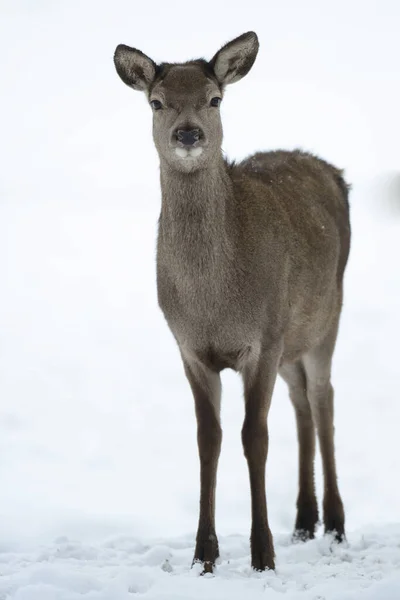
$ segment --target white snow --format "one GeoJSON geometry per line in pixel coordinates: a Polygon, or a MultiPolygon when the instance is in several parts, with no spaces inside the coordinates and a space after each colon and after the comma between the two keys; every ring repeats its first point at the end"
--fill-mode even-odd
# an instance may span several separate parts
{"type": "MultiPolygon", "coordinates": [[[[0,7],[1,92],[0,99],[0,433],[0,600],[117,600],[135,597],[168,600],[276,598],[283,594],[290,600],[398,600],[400,596],[400,543],[398,426],[400,421],[399,383],[400,203],[398,36],[399,7],[392,1],[321,4],[314,0],[267,4],[255,1],[229,3],[229,11],[205,0],[193,26],[183,2],[137,5],[127,0],[71,2],[7,0],[0,7]],[[297,454],[295,424],[285,385],[278,381],[269,420],[271,440],[267,471],[268,510],[276,547],[276,573],[257,574],[250,570],[249,542],[250,508],[247,469],[239,440],[243,410],[240,380],[234,373],[224,372],[223,419],[224,439],[218,479],[217,523],[222,558],[214,577],[199,577],[199,568],[190,569],[196,526],[199,488],[194,409],[175,345],[157,305],[155,281],[155,242],[159,203],[157,156],[151,138],[151,113],[143,96],[121,84],[111,61],[117,43],[131,44],[158,60],[181,60],[205,54],[210,57],[224,42],[249,29],[257,30],[262,46],[253,70],[243,81],[229,87],[221,107],[225,134],[224,149],[232,159],[259,149],[302,146],[345,168],[352,187],[353,246],[345,286],[345,303],[334,366],[336,438],[339,481],[346,509],[348,543],[340,547],[321,535],[304,545],[290,543],[297,489],[297,454]]],[[[317,459],[317,486],[321,503],[321,467],[317,459]]]]}
{"type": "Polygon", "coordinates": [[[52,543],[29,550],[14,550],[0,554],[2,574],[0,581],[0,597],[22,600],[78,600],[86,597],[95,600],[130,600],[135,593],[151,599],[173,600],[181,598],[200,599],[204,597],[241,599],[278,598],[284,593],[288,599],[306,598],[311,599],[340,598],[344,600],[382,598],[386,600],[397,600],[400,583],[399,526],[349,535],[349,544],[340,547],[325,537],[305,544],[292,544],[287,535],[276,535],[276,547],[279,564],[275,572],[255,573],[249,567],[247,541],[243,536],[235,535],[223,537],[224,555],[215,575],[200,577],[200,566],[196,565],[191,571],[188,566],[192,558],[193,542],[190,536],[166,540],[149,540],[146,544],[133,537],[118,536],[93,545],[62,537],[52,543]]]}

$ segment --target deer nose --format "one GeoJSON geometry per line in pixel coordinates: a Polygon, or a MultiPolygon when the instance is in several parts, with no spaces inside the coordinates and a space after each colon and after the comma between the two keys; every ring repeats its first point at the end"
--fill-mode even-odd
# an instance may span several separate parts
{"type": "Polygon", "coordinates": [[[189,130],[183,129],[176,129],[175,134],[176,140],[185,146],[191,146],[195,144],[201,137],[201,133],[200,129],[193,129],[189,130]]]}

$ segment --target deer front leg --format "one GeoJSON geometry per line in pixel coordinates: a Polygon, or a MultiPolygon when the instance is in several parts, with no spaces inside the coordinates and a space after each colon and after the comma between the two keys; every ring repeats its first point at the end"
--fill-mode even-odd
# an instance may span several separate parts
{"type": "Polygon", "coordinates": [[[245,418],[242,430],[242,440],[245,454],[248,464],[251,492],[252,519],[251,536],[251,562],[253,569],[260,570],[275,569],[273,541],[268,522],[265,485],[265,472],[268,449],[268,434],[267,419],[273,390],[276,378],[280,352],[276,349],[262,355],[257,365],[246,368],[243,373],[245,392],[245,418]]]}
{"type": "Polygon", "coordinates": [[[199,363],[190,364],[185,362],[185,372],[191,386],[195,402],[197,422],[199,456],[200,460],[200,508],[198,528],[196,539],[196,544],[193,563],[199,561],[203,563],[205,572],[212,572],[216,560],[219,556],[219,550],[215,527],[215,498],[217,469],[222,439],[222,432],[220,424],[220,408],[221,388],[220,377],[218,373],[212,371],[205,366],[199,363]]]}

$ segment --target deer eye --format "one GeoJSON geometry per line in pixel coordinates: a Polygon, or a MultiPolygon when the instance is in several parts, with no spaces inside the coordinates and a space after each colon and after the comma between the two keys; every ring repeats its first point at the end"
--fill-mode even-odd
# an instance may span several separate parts
{"type": "Polygon", "coordinates": [[[162,103],[158,100],[152,100],[150,103],[153,109],[157,111],[158,110],[162,109],[162,103]]]}
{"type": "Polygon", "coordinates": [[[213,97],[210,102],[210,106],[215,107],[219,107],[222,99],[219,97],[213,97]]]}

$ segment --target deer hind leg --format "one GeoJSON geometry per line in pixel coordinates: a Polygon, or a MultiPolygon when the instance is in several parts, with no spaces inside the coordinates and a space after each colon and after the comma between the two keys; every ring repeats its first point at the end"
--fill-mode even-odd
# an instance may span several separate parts
{"type": "Polygon", "coordinates": [[[336,336],[336,329],[333,335],[327,338],[323,344],[304,355],[302,360],[305,369],[307,384],[307,394],[311,409],[313,420],[316,427],[322,459],[324,480],[323,518],[326,533],[333,533],[338,541],[342,541],[345,535],[344,526],[345,521],[343,503],[338,488],[334,444],[334,394],[330,379],[332,355],[336,336]]]}
{"type": "Polygon", "coordinates": [[[199,363],[190,364],[184,361],[185,372],[191,387],[194,396],[197,422],[197,433],[200,464],[200,507],[198,529],[196,539],[196,544],[193,562],[202,562],[204,566],[204,572],[212,572],[216,560],[219,556],[219,550],[215,527],[215,498],[217,469],[221,446],[222,434],[220,423],[220,410],[221,386],[219,374],[199,363]]]}
{"type": "Polygon", "coordinates": [[[297,514],[293,538],[300,541],[304,541],[314,538],[315,530],[318,519],[318,506],[315,491],[314,468],[315,446],[315,428],[312,416],[310,404],[307,395],[307,388],[306,375],[301,361],[290,364],[286,363],[280,367],[279,373],[289,386],[289,393],[295,412],[297,427],[299,454],[299,490],[297,500],[297,514]]]}

